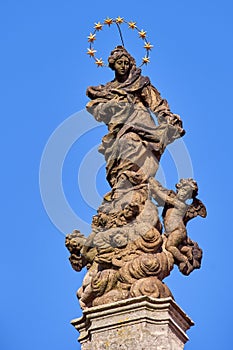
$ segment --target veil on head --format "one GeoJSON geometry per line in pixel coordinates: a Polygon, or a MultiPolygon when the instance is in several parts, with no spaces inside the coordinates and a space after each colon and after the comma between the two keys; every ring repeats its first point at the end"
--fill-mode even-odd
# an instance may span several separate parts
{"type": "Polygon", "coordinates": [[[114,65],[115,61],[123,56],[125,56],[129,59],[130,63],[130,69],[135,68],[136,68],[136,62],[135,60],[123,46],[119,45],[118,47],[117,45],[115,49],[111,51],[110,55],[108,58],[109,67],[113,70],[114,69],[114,65]]]}

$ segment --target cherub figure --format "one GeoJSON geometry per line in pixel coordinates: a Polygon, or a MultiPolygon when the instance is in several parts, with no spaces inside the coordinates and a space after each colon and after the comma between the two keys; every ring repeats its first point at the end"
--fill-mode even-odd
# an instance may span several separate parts
{"type": "Polygon", "coordinates": [[[70,255],[69,259],[72,266],[74,270],[79,272],[86,265],[86,261],[84,259],[81,255],[80,252],[82,248],[85,243],[86,239],[84,235],[79,232],[81,231],[75,230],[72,233],[67,235],[65,240],[65,244],[71,255],[70,255]]]}
{"type": "Polygon", "coordinates": [[[96,248],[92,246],[85,252],[87,254],[83,254],[82,252],[87,245],[87,239],[79,230],[75,230],[70,234],[66,235],[65,244],[71,255],[70,255],[69,259],[72,266],[74,270],[78,272],[81,271],[84,266],[88,268],[90,268],[96,254],[96,248]]]}
{"type": "Polygon", "coordinates": [[[166,250],[172,254],[181,272],[187,275],[195,268],[197,268],[197,264],[190,262],[195,260],[192,251],[188,249],[191,245],[187,242],[191,241],[187,236],[186,224],[190,220],[198,215],[205,218],[207,214],[204,204],[198,199],[196,197],[198,193],[198,187],[196,181],[190,178],[186,179],[181,179],[179,183],[175,185],[177,190],[176,192],[163,188],[161,184],[153,178],[150,178],[149,183],[152,197],[157,201],[159,205],[165,204],[164,209],[162,214],[164,223],[165,235],[167,237],[165,245],[166,250]],[[190,205],[186,201],[189,199],[194,199],[190,205]],[[187,245],[187,249],[183,248],[187,245]]]}

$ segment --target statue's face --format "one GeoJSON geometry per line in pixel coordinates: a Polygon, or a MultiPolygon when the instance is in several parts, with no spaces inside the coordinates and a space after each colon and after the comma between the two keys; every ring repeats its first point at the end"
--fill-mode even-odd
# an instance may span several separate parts
{"type": "Polygon", "coordinates": [[[177,194],[178,198],[183,201],[188,200],[186,199],[191,199],[192,197],[193,190],[189,186],[185,185],[187,186],[182,186],[182,187],[178,189],[177,194]]]}
{"type": "Polygon", "coordinates": [[[116,60],[114,64],[114,69],[116,73],[116,75],[121,76],[125,76],[129,71],[130,66],[130,62],[128,58],[126,58],[128,57],[123,55],[123,56],[116,60]]]}

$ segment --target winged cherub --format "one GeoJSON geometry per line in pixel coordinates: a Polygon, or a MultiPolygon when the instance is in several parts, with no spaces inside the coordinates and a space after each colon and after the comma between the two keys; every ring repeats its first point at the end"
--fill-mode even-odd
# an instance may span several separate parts
{"type": "MultiPolygon", "coordinates": [[[[160,183],[153,178],[149,179],[151,195],[157,201],[159,205],[164,205],[163,213],[162,213],[165,231],[165,236],[167,237],[165,245],[166,250],[170,252],[173,256],[175,261],[178,265],[181,272],[187,275],[195,268],[201,267],[189,262],[196,259],[194,255],[197,248],[193,241],[188,238],[186,227],[187,222],[198,215],[204,218],[207,214],[204,204],[196,197],[198,193],[198,187],[196,181],[190,178],[186,179],[181,179],[179,183],[176,184],[176,193],[173,191],[165,189],[160,183]],[[186,203],[188,199],[193,199],[191,204],[186,203]]],[[[200,254],[199,259],[201,259],[201,249],[198,247],[200,254]]]]}

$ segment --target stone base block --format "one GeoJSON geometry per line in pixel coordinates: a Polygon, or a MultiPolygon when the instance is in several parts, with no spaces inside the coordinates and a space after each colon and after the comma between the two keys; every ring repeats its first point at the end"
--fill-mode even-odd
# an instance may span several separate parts
{"type": "Polygon", "coordinates": [[[72,325],[80,332],[79,343],[80,341],[82,350],[177,350],[182,350],[188,339],[186,332],[194,323],[179,307],[172,298],[157,299],[146,296],[142,296],[134,298],[90,308],[84,311],[82,317],[71,321],[72,325]]]}

